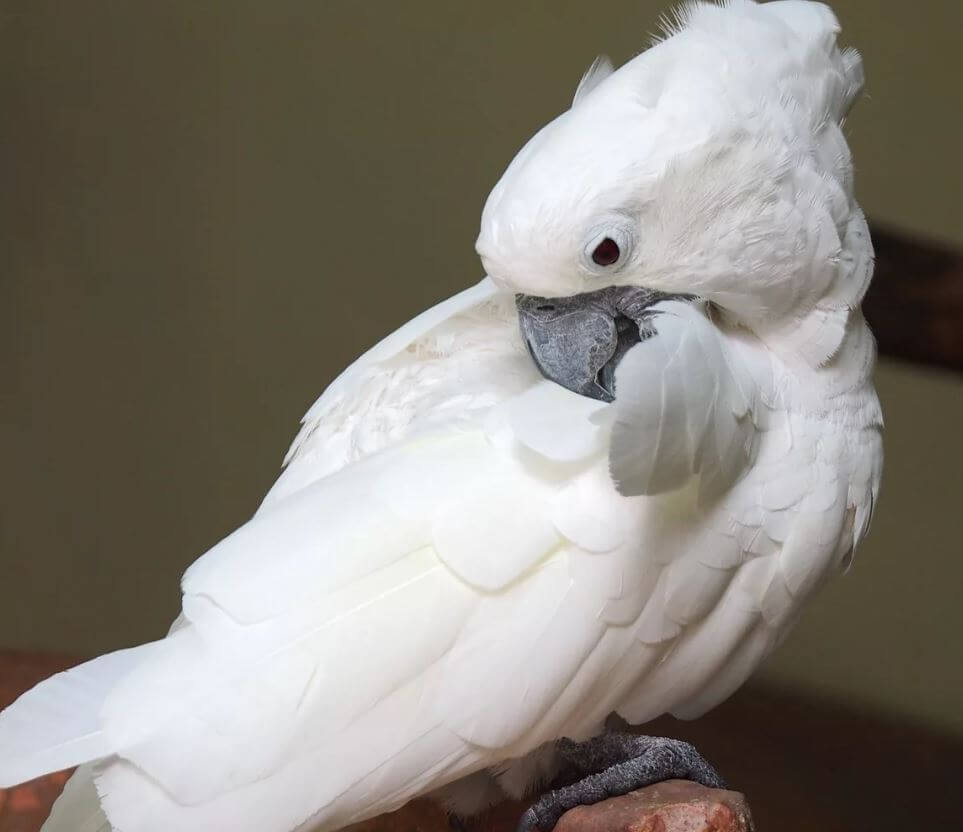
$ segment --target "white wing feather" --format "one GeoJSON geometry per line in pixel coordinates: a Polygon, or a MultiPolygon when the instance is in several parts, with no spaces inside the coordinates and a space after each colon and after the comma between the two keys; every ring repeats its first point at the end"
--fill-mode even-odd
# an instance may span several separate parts
{"type": "Polygon", "coordinates": [[[23,695],[0,714],[0,788],[9,787],[49,772],[65,769],[107,755],[111,750],[101,730],[99,712],[109,692],[138,665],[151,659],[156,650],[156,643],[107,654],[45,680],[23,695]]]}

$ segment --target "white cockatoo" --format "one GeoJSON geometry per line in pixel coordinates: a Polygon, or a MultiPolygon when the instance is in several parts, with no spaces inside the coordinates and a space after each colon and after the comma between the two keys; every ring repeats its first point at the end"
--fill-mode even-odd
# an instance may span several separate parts
{"type": "Polygon", "coordinates": [[[840,125],[863,80],[858,53],[836,48],[837,20],[821,3],[734,1],[687,6],[661,41],[617,70],[598,60],[582,80],[571,108],[538,132],[512,162],[485,204],[477,247],[489,277],[407,323],[352,364],[308,411],[283,473],[252,519],[192,564],[183,579],[183,613],[165,639],[98,658],[40,684],[0,715],[0,786],[79,764],[45,829],[66,832],[282,832],[335,829],[431,793],[463,815],[552,777],[562,756],[588,777],[537,801],[522,823],[549,829],[563,809],[666,776],[716,777],[694,752],[669,740],[597,739],[610,712],[639,724],[666,712],[695,718],[731,694],[783,636],[815,589],[848,562],[868,527],[881,470],[881,413],[871,380],[875,345],[859,308],[874,260],[866,223],[853,195],[851,159],[840,125]]]}

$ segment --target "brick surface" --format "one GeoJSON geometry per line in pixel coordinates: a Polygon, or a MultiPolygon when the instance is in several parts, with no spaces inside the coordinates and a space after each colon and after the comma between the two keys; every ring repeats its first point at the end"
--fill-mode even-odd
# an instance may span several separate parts
{"type": "Polygon", "coordinates": [[[579,807],[566,813],[555,827],[555,832],[749,832],[753,829],[750,811],[743,795],[736,792],[707,788],[688,781],[674,780],[658,784],[588,807],[579,807]]]}

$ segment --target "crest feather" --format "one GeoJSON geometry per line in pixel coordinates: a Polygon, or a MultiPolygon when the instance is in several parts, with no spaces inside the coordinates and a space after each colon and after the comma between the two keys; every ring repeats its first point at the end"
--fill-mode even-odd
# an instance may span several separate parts
{"type": "Polygon", "coordinates": [[[581,78],[574,95],[572,107],[574,107],[597,87],[603,81],[615,71],[609,56],[599,55],[592,63],[581,78]]]}

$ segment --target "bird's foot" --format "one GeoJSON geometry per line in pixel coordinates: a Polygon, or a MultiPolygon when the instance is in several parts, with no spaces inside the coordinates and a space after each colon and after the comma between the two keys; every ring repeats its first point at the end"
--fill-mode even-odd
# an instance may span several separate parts
{"type": "Polygon", "coordinates": [[[580,744],[564,738],[557,744],[560,754],[579,779],[569,785],[548,792],[538,799],[523,815],[517,827],[517,832],[550,832],[563,814],[575,806],[593,804],[667,779],[687,779],[711,788],[726,788],[725,783],[717,772],[689,743],[668,738],[642,736],[625,733],[606,733],[580,744]]]}

